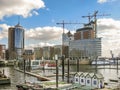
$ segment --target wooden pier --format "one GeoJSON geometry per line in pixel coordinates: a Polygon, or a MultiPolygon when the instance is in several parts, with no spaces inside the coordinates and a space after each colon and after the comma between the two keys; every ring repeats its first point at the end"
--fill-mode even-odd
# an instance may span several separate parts
{"type": "MultiPolygon", "coordinates": [[[[25,71],[25,74],[27,74],[37,78],[42,81],[50,81],[52,79],[42,76],[40,76],[40,75],[29,72],[25,71]]],[[[24,73],[24,71],[16,68],[14,69],[20,72],[24,73]]]]}

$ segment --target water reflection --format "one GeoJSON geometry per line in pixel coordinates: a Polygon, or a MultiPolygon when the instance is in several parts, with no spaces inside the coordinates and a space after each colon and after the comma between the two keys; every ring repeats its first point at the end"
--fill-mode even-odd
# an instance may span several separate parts
{"type": "MultiPolygon", "coordinates": [[[[115,79],[119,77],[120,77],[119,74],[120,76],[120,66],[118,66],[118,70],[116,65],[104,65],[106,66],[102,65],[101,66],[97,66],[97,73],[99,73],[103,74],[105,82],[108,82],[110,78],[111,79],[115,79]]],[[[94,65],[80,65],[79,67],[79,71],[84,72],[94,72],[95,74],[96,70],[96,66],[94,65]]],[[[76,67],[75,65],[71,67],[70,70],[70,71],[75,72],[73,71],[77,71],[77,65],[76,67]]],[[[67,68],[66,67],[66,69],[67,69],[67,68]]]]}
{"type": "Polygon", "coordinates": [[[6,75],[11,78],[11,85],[0,85],[0,90],[17,90],[16,85],[20,83],[24,83],[24,79],[25,77],[26,81],[30,82],[34,82],[37,81],[37,78],[27,75],[24,76],[24,74],[13,69],[15,68],[12,67],[0,67],[1,72],[4,68],[5,74],[6,75]]]}
{"type": "MultiPolygon", "coordinates": [[[[0,67],[0,70],[3,70],[4,69],[6,75],[10,77],[11,77],[11,85],[0,85],[0,90],[16,90],[16,84],[23,83],[24,83],[24,80],[31,82],[36,82],[37,80],[37,78],[27,75],[24,76],[24,74],[13,69],[15,68],[12,67],[0,67]]],[[[106,82],[110,79],[117,78],[120,74],[120,70],[118,69],[117,71],[117,67],[116,65],[106,66],[102,65],[104,66],[97,66],[97,72],[103,74],[104,78],[104,79],[106,82]]],[[[94,65],[90,66],[92,65],[80,65],[79,67],[79,71],[84,72],[95,72],[95,70],[96,66],[94,65]]],[[[73,72],[77,71],[77,66],[75,65],[70,65],[70,71],[73,72]]],[[[44,74],[50,73],[52,71],[50,70],[51,71],[46,70],[44,74]]],[[[65,72],[67,72],[67,66],[65,66],[65,72]]],[[[118,67],[119,68],[120,68],[120,66],[118,67]]],[[[53,72],[55,72],[54,70],[53,72]]]]}

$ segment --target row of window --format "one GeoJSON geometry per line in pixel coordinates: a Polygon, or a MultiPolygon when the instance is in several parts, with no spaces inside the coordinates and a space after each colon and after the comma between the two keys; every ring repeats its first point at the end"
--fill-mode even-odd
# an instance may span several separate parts
{"type": "MultiPolygon", "coordinates": [[[[97,81],[95,79],[93,82],[94,85],[97,85],[97,81]]],[[[87,84],[90,84],[90,80],[87,80],[87,84]]],[[[84,79],[81,79],[81,82],[84,83],[84,79]]],[[[76,78],[76,82],[78,82],[78,78],[76,78]]]]}

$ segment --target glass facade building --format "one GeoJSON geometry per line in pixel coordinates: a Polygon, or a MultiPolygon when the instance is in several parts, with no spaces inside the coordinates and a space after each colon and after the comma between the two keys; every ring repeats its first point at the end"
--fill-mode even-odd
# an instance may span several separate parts
{"type": "Polygon", "coordinates": [[[21,57],[24,46],[24,30],[21,26],[17,25],[15,26],[14,35],[15,39],[14,37],[15,41],[14,39],[15,43],[14,41],[15,47],[15,49],[19,57],[20,55],[21,57]]]}
{"type": "Polygon", "coordinates": [[[95,57],[100,56],[101,56],[101,38],[93,38],[95,39],[91,39],[77,40],[73,40],[69,42],[69,52],[70,50],[69,54],[70,52],[70,57],[74,58],[75,57],[80,57],[78,58],[85,57],[89,57],[94,59],[95,57]]]}
{"type": "Polygon", "coordinates": [[[9,59],[16,59],[21,58],[22,53],[23,55],[24,45],[24,28],[18,24],[14,27],[10,27],[9,29],[8,38],[8,47],[9,55],[9,59]]]}

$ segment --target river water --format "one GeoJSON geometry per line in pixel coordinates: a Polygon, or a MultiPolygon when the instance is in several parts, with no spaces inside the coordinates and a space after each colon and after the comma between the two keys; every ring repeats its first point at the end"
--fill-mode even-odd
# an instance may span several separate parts
{"type": "MultiPolygon", "coordinates": [[[[25,80],[29,82],[33,82],[37,81],[37,78],[27,75],[25,75],[22,73],[18,71],[14,70],[14,68],[12,67],[0,67],[1,72],[4,68],[5,74],[6,75],[11,78],[11,85],[0,85],[0,90],[17,90],[16,85],[20,83],[24,83],[24,79],[25,80]]],[[[97,70],[97,72],[98,72],[102,74],[103,74],[105,82],[109,81],[109,79],[113,79],[118,77],[120,74],[120,70],[118,70],[116,65],[114,65],[108,66],[110,65],[104,66],[105,65],[101,66],[97,66],[97,68],[96,70],[96,66],[92,65],[80,65],[79,67],[79,71],[86,72],[95,72],[97,70]]],[[[70,66],[70,71],[75,72],[77,68],[77,66],[73,65],[70,66]]],[[[65,66],[65,70],[67,73],[67,66],[65,66]]],[[[119,66],[118,68],[120,68],[119,66]]]]}

